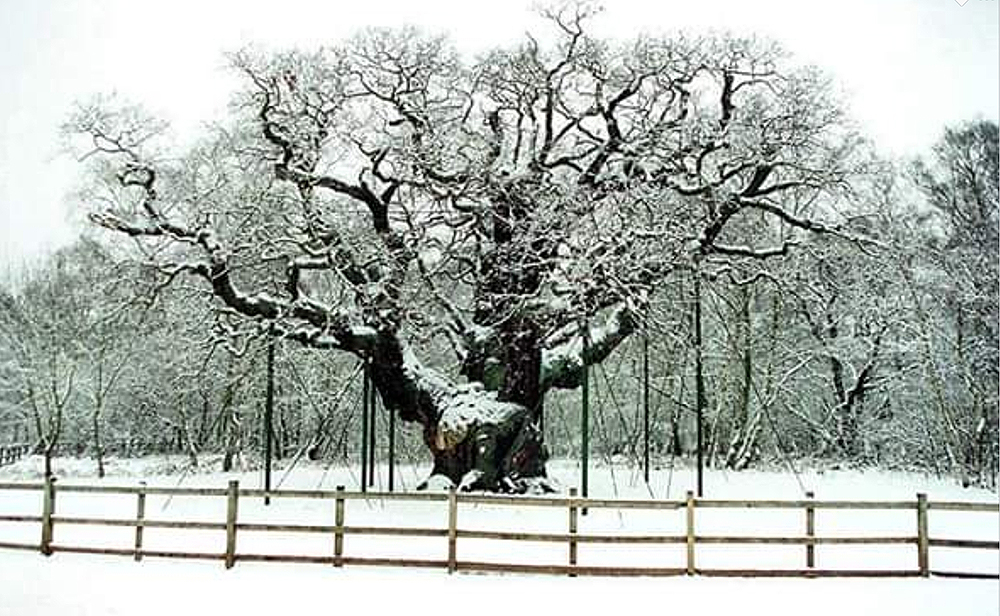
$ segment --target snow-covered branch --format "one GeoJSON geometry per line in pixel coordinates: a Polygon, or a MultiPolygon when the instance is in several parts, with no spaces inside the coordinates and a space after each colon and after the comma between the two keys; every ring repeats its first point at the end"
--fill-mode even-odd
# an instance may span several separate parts
{"type": "Polygon", "coordinates": [[[561,341],[542,351],[542,376],[541,380],[543,389],[556,388],[574,388],[580,385],[583,367],[602,363],[636,328],[635,318],[630,310],[623,305],[612,309],[602,325],[594,327],[588,324],[586,331],[578,324],[568,326],[551,338],[561,341]]]}

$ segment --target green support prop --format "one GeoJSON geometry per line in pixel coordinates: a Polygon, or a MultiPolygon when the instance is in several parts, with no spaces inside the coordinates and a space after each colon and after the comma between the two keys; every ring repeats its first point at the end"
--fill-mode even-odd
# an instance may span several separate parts
{"type": "Polygon", "coordinates": [[[644,442],[644,481],[648,484],[650,480],[650,398],[649,351],[649,347],[648,332],[643,332],[643,362],[642,366],[643,384],[642,394],[643,410],[644,442]]]}
{"type": "Polygon", "coordinates": [[[274,385],[275,342],[273,336],[268,340],[267,359],[267,374],[264,427],[264,451],[265,463],[264,487],[265,493],[264,502],[267,506],[271,500],[268,494],[271,489],[273,427],[274,385]]]}
{"type": "Polygon", "coordinates": [[[696,270],[695,279],[694,330],[696,358],[696,425],[697,447],[697,475],[696,480],[698,497],[703,497],[703,418],[705,403],[705,395],[703,365],[703,342],[702,335],[701,290],[700,275],[696,270]]]}
{"type": "Polygon", "coordinates": [[[581,496],[586,499],[588,495],[589,440],[589,369],[586,358],[589,354],[589,324],[585,319],[582,324],[581,382],[582,398],[581,443],[581,496]]]}
{"type": "Polygon", "coordinates": [[[390,409],[385,407],[388,414],[388,428],[389,432],[388,439],[388,488],[390,492],[394,492],[394,478],[395,456],[395,413],[390,409]]]}
{"type": "Polygon", "coordinates": [[[369,366],[368,378],[369,380],[369,396],[370,394],[369,407],[370,419],[368,423],[369,430],[368,437],[368,453],[369,457],[368,464],[368,482],[370,486],[375,487],[376,439],[376,422],[377,400],[377,391],[371,376],[371,370],[369,366]]]}
{"type": "Polygon", "coordinates": [[[366,492],[367,487],[368,467],[368,420],[369,414],[368,410],[369,398],[369,367],[367,361],[365,361],[363,371],[362,412],[361,460],[361,469],[360,486],[362,492],[366,492]]]}

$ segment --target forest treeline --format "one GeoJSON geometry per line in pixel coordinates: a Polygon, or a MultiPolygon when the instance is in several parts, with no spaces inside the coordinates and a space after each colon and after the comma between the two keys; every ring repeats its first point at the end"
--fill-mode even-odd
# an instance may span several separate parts
{"type": "MultiPolygon", "coordinates": [[[[694,274],[680,277],[657,294],[654,313],[643,332],[592,371],[592,446],[596,455],[639,463],[643,445],[642,400],[643,353],[649,354],[652,456],[655,462],[694,454],[694,303],[702,301],[708,463],[738,470],[779,457],[918,470],[954,475],[969,483],[993,483],[997,470],[997,126],[980,120],[949,129],[928,159],[887,170],[865,222],[878,243],[867,246],[818,242],[797,248],[775,268],[742,271],[738,266],[695,283],[694,274]]],[[[7,442],[30,440],[37,451],[89,456],[138,455],[159,449],[189,454],[225,453],[225,464],[260,456],[268,338],[248,333],[236,335],[213,324],[220,318],[196,286],[165,286],[137,260],[86,234],[37,265],[7,276],[0,300],[0,433],[7,442]]],[[[358,362],[278,341],[276,372],[276,455],[353,461],[360,451],[361,375],[358,362]]],[[[580,443],[579,392],[562,390],[545,400],[545,441],[556,456],[575,457],[580,443]]],[[[402,460],[424,461],[418,435],[404,426],[399,435],[402,460]]],[[[384,457],[386,418],[379,413],[380,455],[384,457]]]]}
{"type": "Polygon", "coordinates": [[[946,128],[934,149],[913,160],[885,161],[857,129],[821,70],[797,64],[772,41],[726,35],[647,37],[620,43],[590,36],[591,5],[566,3],[541,11],[555,34],[465,60],[445,40],[412,30],[365,30],[343,44],[314,52],[241,50],[228,58],[244,87],[233,95],[230,117],[207,127],[188,149],[174,151],[163,124],[138,107],[104,97],[78,106],[64,128],[69,149],[84,163],[87,180],[74,198],[92,222],[74,242],[37,264],[9,271],[0,290],[0,440],[29,442],[47,460],[66,453],[92,456],[102,475],[105,457],[169,448],[191,458],[220,452],[225,469],[260,458],[271,349],[277,455],[345,462],[359,457],[363,362],[380,403],[376,421],[379,455],[384,455],[389,412],[398,417],[400,460],[433,462],[432,472],[465,489],[543,490],[547,456],[575,457],[581,445],[580,385],[588,382],[591,448],[607,460],[642,460],[647,441],[657,464],[696,452],[695,416],[704,416],[703,449],[709,464],[739,470],[778,460],[925,470],[954,476],[965,484],[996,485],[998,454],[998,126],[981,118],[946,128]]]}

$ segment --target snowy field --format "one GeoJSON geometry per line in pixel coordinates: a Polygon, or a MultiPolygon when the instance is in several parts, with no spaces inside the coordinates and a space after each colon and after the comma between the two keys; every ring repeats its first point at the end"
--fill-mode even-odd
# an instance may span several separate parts
{"type": "MultiPolygon", "coordinates": [[[[271,614],[306,609],[368,608],[378,613],[394,610],[440,613],[443,601],[458,607],[474,601],[477,614],[506,613],[537,601],[551,610],[603,613],[633,605],[659,611],[696,610],[708,614],[729,611],[769,614],[999,614],[997,580],[901,579],[722,579],[704,578],[572,579],[554,576],[448,574],[444,571],[239,562],[228,572],[220,562],[143,559],[57,553],[49,559],[32,552],[0,550],[0,614],[161,614],[229,612],[271,614]]],[[[800,499],[808,489],[819,499],[913,500],[919,491],[933,501],[997,502],[996,493],[962,488],[951,481],[912,474],[844,471],[708,473],[705,482],[706,498],[800,499]]],[[[238,479],[242,488],[261,487],[260,472],[175,474],[181,459],[110,460],[108,478],[96,480],[90,460],[56,460],[60,484],[138,485],[224,488],[229,479],[238,479]]],[[[695,483],[691,468],[656,469],[648,486],[635,468],[597,466],[591,470],[590,497],[680,499],[695,483]]],[[[804,523],[802,510],[697,509],[696,527],[698,535],[802,536],[804,523]]],[[[461,505],[458,528],[566,533],[566,509],[461,505]]],[[[445,528],[448,514],[444,503],[399,503],[373,499],[347,502],[345,523],[349,525],[445,528]]],[[[817,536],[915,535],[914,511],[816,511],[817,536]]],[[[684,511],[618,511],[593,509],[579,520],[579,533],[678,535],[684,532],[684,511]]],[[[697,546],[697,566],[712,568],[804,568],[804,546],[697,546]]],[[[816,568],[913,569],[917,563],[915,546],[821,546],[816,547],[816,568]]],[[[550,564],[566,563],[566,545],[461,539],[458,544],[458,560],[550,564]]],[[[579,545],[580,565],[683,567],[684,545],[579,545]]],[[[267,508],[259,499],[241,498],[238,521],[332,525],[334,504],[328,500],[275,499],[267,508]]],[[[344,556],[445,559],[448,545],[444,538],[346,536],[344,556]]],[[[236,552],[330,556],[333,539],[327,535],[239,532],[236,552]]],[[[148,496],[145,515],[150,519],[222,522],[225,518],[225,498],[148,496]]],[[[928,513],[931,537],[997,541],[1000,530],[997,513],[932,512],[928,513]]],[[[58,493],[55,514],[129,519],[135,515],[135,496],[58,493]]],[[[284,489],[356,489],[356,470],[302,464],[287,474],[278,468],[273,482],[284,489]]],[[[146,528],[144,548],[222,552],[224,532],[146,528]]],[[[132,548],[133,528],[56,525],[54,544],[132,548]]],[[[997,572],[997,551],[931,548],[931,569],[997,572]]],[[[0,514],[38,515],[41,509],[40,491],[1,491],[0,514]]],[[[39,523],[0,523],[0,541],[38,543],[39,523]]],[[[0,481],[38,481],[41,460],[29,458],[0,470],[0,481]]],[[[553,462],[549,473],[565,487],[578,485],[577,468],[571,463],[553,462]]],[[[422,479],[427,469],[409,466],[398,469],[397,482],[410,488],[422,479]]]]}

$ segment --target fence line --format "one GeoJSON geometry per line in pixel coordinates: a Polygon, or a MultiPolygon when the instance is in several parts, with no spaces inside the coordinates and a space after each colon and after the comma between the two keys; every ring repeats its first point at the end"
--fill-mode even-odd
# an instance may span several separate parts
{"type": "Polygon", "coordinates": [[[239,489],[238,481],[230,481],[226,489],[176,487],[59,485],[54,477],[43,483],[0,482],[0,490],[42,491],[42,515],[0,515],[0,523],[41,523],[40,543],[0,542],[0,548],[37,550],[46,555],[63,552],[132,556],[137,561],[145,557],[187,558],[222,560],[228,569],[238,561],[296,562],[321,564],[443,568],[449,572],[470,571],[612,576],[663,576],[686,575],[764,577],[950,577],[999,579],[996,573],[932,570],[930,549],[934,547],[1000,551],[1000,541],[935,538],[928,534],[929,511],[1000,513],[997,504],[947,501],[931,502],[921,493],[912,501],[815,500],[809,492],[805,500],[734,500],[698,499],[689,491],[684,501],[669,501],[579,498],[573,489],[568,497],[525,497],[456,493],[369,493],[347,491],[340,485],[333,491],[239,489]],[[804,509],[804,536],[701,535],[696,532],[696,510],[733,508],[754,509],[804,509]],[[566,508],[568,515],[567,533],[517,532],[459,528],[458,521],[460,505],[566,508]],[[814,512],[818,510],[913,510],[916,514],[914,536],[817,536],[814,512]],[[447,523],[445,528],[362,526],[344,524],[347,501],[370,500],[443,503],[447,508],[447,523]],[[683,534],[620,535],[579,533],[579,513],[601,508],[660,511],[685,510],[683,534]],[[800,569],[727,569],[698,567],[697,550],[698,545],[804,545],[804,567],[800,569]],[[334,501],[334,524],[283,524],[238,522],[239,498],[266,496],[270,498],[325,499],[334,501]],[[816,545],[915,545],[917,565],[912,569],[822,569],[815,566],[816,545]],[[684,567],[633,567],[578,565],[578,545],[587,544],[674,544],[686,546],[684,567]],[[459,539],[563,543],[568,546],[567,564],[502,563],[460,560],[458,556],[459,539]],[[350,535],[447,538],[447,559],[379,558],[344,555],[344,537],[350,535]],[[333,554],[326,556],[238,553],[237,537],[240,532],[288,532],[333,535],[333,554]],[[217,522],[149,519],[146,515],[147,495],[226,497],[226,520],[217,522]],[[57,493],[123,494],[136,496],[135,518],[92,518],[57,514],[57,493]],[[192,529],[225,531],[225,550],[219,553],[144,549],[144,529],[148,528],[192,529]],[[88,547],[54,543],[55,525],[134,527],[134,545],[130,548],[88,547]]]}
{"type": "MultiPolygon", "coordinates": [[[[112,454],[118,454],[126,457],[140,454],[157,453],[185,453],[184,447],[177,443],[176,439],[162,438],[155,441],[125,438],[105,439],[101,445],[101,449],[105,455],[112,454]]],[[[9,443],[0,445],[0,466],[10,464],[29,454],[34,446],[28,443],[9,443]]],[[[71,442],[59,441],[53,447],[53,456],[78,456],[94,449],[94,443],[87,441],[75,441],[71,442]]]]}
{"type": "Polygon", "coordinates": [[[19,444],[14,444],[0,445],[0,466],[4,466],[16,462],[30,452],[31,448],[30,444],[21,443],[19,444]]]}

